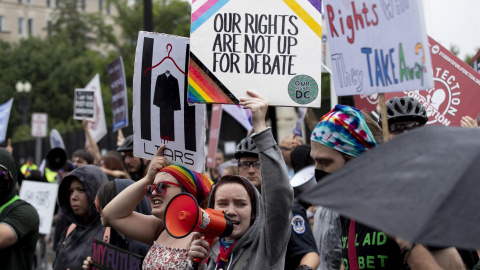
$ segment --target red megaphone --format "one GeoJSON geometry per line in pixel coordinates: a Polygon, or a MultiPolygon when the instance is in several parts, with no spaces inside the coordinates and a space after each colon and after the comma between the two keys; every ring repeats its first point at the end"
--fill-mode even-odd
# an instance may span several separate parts
{"type": "Polygon", "coordinates": [[[197,201],[191,194],[185,193],[180,193],[171,199],[166,208],[165,213],[165,224],[167,232],[174,238],[184,238],[192,232],[200,232],[205,234],[205,238],[213,238],[218,236],[223,237],[229,236],[233,230],[233,224],[229,218],[222,211],[209,208],[205,210],[199,207],[197,201]]]}
{"type": "MultiPolygon", "coordinates": [[[[180,193],[172,198],[166,207],[164,220],[166,229],[169,235],[175,238],[184,238],[192,232],[200,232],[205,234],[205,240],[211,245],[214,238],[218,236],[223,237],[229,236],[233,230],[233,224],[229,218],[222,211],[209,208],[205,210],[199,207],[197,201],[191,194],[185,193],[180,193]]],[[[193,262],[199,264],[203,260],[199,258],[195,258],[193,262]]]]}

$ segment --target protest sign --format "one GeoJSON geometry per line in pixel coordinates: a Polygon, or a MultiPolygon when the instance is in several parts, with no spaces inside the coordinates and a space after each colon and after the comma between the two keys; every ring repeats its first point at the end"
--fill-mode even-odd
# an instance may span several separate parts
{"type": "Polygon", "coordinates": [[[476,72],[480,73],[480,49],[479,49],[475,56],[472,58],[471,62],[472,62],[471,64],[473,68],[476,72]]]}
{"type": "Polygon", "coordinates": [[[107,70],[109,75],[111,92],[112,97],[113,131],[115,131],[120,128],[128,126],[128,106],[126,86],[126,81],[124,69],[123,60],[121,56],[107,66],[107,70]]]}
{"type": "Polygon", "coordinates": [[[107,130],[105,116],[104,112],[103,101],[100,84],[99,74],[96,74],[89,83],[85,86],[85,90],[86,89],[94,91],[94,117],[90,122],[89,120],[88,126],[90,133],[93,138],[97,143],[107,134],[107,130]]]}
{"type": "Polygon", "coordinates": [[[215,104],[212,105],[211,116],[210,131],[209,135],[208,152],[206,166],[209,168],[215,168],[215,158],[218,146],[219,135],[222,116],[222,105],[215,104]]]}
{"type": "Polygon", "coordinates": [[[60,133],[56,129],[52,129],[50,132],[50,147],[51,149],[56,148],[61,148],[65,150],[65,146],[63,140],[60,133]]]}
{"type": "Polygon", "coordinates": [[[39,229],[39,233],[44,234],[50,234],[52,226],[54,212],[58,190],[58,185],[55,183],[49,183],[39,182],[35,181],[23,180],[19,194],[19,197],[24,200],[31,204],[37,211],[39,216],[40,222],[39,229]]]}
{"type": "Polygon", "coordinates": [[[32,137],[46,137],[47,135],[47,125],[48,115],[45,113],[32,113],[31,133],[32,137]]]}
{"type": "Polygon", "coordinates": [[[335,86],[335,91],[338,96],[379,93],[396,92],[409,90],[433,88],[432,69],[423,13],[422,1],[386,1],[382,0],[362,1],[343,1],[325,0],[325,15],[335,86]]]}
{"type": "MultiPolygon", "coordinates": [[[[425,108],[429,119],[427,124],[431,124],[448,126],[452,125],[459,126],[461,118],[467,115],[474,118],[480,113],[480,109],[477,105],[477,102],[480,98],[480,74],[478,73],[448,50],[430,37],[429,40],[430,46],[429,46],[432,57],[432,63],[434,74],[434,87],[424,91],[416,90],[385,94],[386,101],[396,96],[400,97],[407,96],[413,97],[420,101],[425,108]]],[[[355,97],[355,106],[360,109],[365,108],[367,112],[374,110],[377,101],[376,96],[362,95],[355,97]]]]}
{"type": "Polygon", "coordinates": [[[138,270],[142,269],[143,256],[138,255],[122,249],[110,244],[100,240],[94,239],[92,241],[92,270],[114,270],[121,269],[138,270]]]}
{"type": "Polygon", "coordinates": [[[10,100],[5,103],[0,105],[0,143],[2,143],[6,140],[6,135],[11,109],[13,102],[13,98],[10,99],[10,100]]]}
{"type": "Polygon", "coordinates": [[[81,120],[85,117],[86,120],[93,120],[95,115],[94,95],[94,91],[86,89],[75,89],[74,112],[74,116],[73,118],[77,120],[81,120]]]}
{"type": "Polygon", "coordinates": [[[230,115],[248,131],[252,128],[251,119],[251,110],[247,109],[243,109],[241,105],[237,105],[224,104],[222,107],[223,111],[227,112],[230,115]]]}
{"type": "Polygon", "coordinates": [[[191,35],[191,46],[189,74],[188,102],[238,104],[240,98],[247,96],[246,89],[255,90],[268,99],[270,105],[277,106],[320,107],[321,61],[322,40],[321,35],[321,2],[313,0],[306,1],[286,0],[281,1],[273,0],[222,0],[218,1],[197,1],[192,4],[191,35]]]}
{"type": "Polygon", "coordinates": [[[134,108],[133,112],[134,134],[134,155],[148,159],[152,159],[160,145],[165,144],[164,156],[173,164],[181,165],[199,172],[203,172],[205,161],[205,120],[206,110],[205,105],[189,105],[186,98],[189,43],[189,39],[169,35],[145,32],[140,32],[137,44],[133,86],[134,108]]]}

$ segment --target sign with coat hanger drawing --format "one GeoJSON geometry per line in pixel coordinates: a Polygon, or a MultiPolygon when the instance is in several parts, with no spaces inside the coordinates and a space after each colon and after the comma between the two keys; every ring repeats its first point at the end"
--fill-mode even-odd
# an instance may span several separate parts
{"type": "Polygon", "coordinates": [[[164,156],[173,164],[181,165],[199,172],[203,172],[205,163],[205,123],[206,109],[205,105],[199,105],[189,104],[186,99],[188,86],[187,79],[189,44],[189,39],[170,35],[146,32],[139,32],[136,53],[133,88],[133,99],[134,155],[144,158],[152,159],[160,145],[165,144],[164,156]]]}

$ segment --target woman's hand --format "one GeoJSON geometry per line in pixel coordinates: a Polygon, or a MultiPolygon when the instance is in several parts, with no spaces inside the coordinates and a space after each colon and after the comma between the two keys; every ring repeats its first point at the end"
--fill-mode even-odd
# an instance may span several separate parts
{"type": "Polygon", "coordinates": [[[251,120],[253,128],[255,133],[259,133],[266,129],[265,117],[268,109],[268,101],[262,96],[256,92],[251,90],[247,90],[247,94],[251,97],[244,98],[240,98],[240,105],[245,109],[250,109],[252,113],[252,117],[251,120]]]}
{"type": "Polygon", "coordinates": [[[170,165],[170,164],[167,158],[163,156],[163,152],[167,145],[163,144],[160,148],[159,147],[155,156],[151,161],[149,167],[149,168],[145,177],[149,179],[149,183],[153,183],[155,178],[155,177],[160,170],[165,167],[170,165]]]}
{"type": "Polygon", "coordinates": [[[90,270],[93,262],[91,256],[89,256],[86,258],[87,259],[83,261],[82,269],[89,270],[90,270]]]}
{"type": "MultiPolygon", "coordinates": [[[[193,261],[193,259],[198,258],[202,259],[202,261],[198,269],[203,269],[203,266],[205,262],[206,257],[207,258],[211,247],[208,241],[204,239],[204,234],[199,232],[194,232],[193,235],[189,250],[188,255],[190,261],[193,261]]],[[[216,237],[214,243],[218,241],[218,237],[216,237]]]]}

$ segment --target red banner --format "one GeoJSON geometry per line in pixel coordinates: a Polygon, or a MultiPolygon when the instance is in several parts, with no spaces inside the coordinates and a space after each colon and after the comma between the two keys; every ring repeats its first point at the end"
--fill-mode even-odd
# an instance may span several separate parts
{"type": "MultiPolygon", "coordinates": [[[[428,124],[451,126],[460,126],[460,121],[463,116],[469,116],[474,118],[480,113],[480,106],[478,106],[478,100],[480,100],[480,75],[471,67],[430,37],[429,38],[435,87],[427,90],[420,90],[390,93],[385,94],[386,100],[396,97],[409,96],[418,99],[423,105],[427,111],[429,118],[428,124]]],[[[366,96],[354,96],[356,107],[360,109],[364,108],[368,112],[375,110],[376,105],[372,104],[375,99],[378,103],[378,98],[374,95],[366,96]]]]}
{"type": "Polygon", "coordinates": [[[212,107],[211,119],[210,128],[208,148],[208,153],[206,165],[209,168],[215,168],[215,156],[217,151],[218,145],[219,136],[221,119],[222,117],[222,105],[220,104],[213,104],[212,107]]]}

